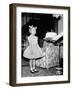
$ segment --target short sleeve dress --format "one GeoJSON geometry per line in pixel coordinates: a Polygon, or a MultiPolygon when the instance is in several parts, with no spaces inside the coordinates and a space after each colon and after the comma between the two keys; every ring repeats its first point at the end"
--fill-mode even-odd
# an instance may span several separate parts
{"type": "Polygon", "coordinates": [[[38,37],[34,36],[30,36],[28,37],[29,45],[25,50],[23,54],[24,57],[30,59],[36,59],[44,56],[43,55],[43,54],[41,49],[38,44],[38,37]]]}

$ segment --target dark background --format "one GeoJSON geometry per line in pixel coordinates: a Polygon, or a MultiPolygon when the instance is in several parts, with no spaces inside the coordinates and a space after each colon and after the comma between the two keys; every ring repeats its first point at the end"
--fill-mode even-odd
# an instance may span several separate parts
{"type": "Polygon", "coordinates": [[[44,38],[46,33],[46,32],[50,32],[52,28],[55,33],[56,29],[55,31],[56,28],[55,23],[57,21],[53,16],[52,14],[41,14],[37,13],[39,14],[35,13],[22,13],[22,39],[25,39],[26,36],[29,35],[28,29],[29,30],[28,26],[31,25],[37,26],[37,31],[36,35],[40,38],[44,38]]]}

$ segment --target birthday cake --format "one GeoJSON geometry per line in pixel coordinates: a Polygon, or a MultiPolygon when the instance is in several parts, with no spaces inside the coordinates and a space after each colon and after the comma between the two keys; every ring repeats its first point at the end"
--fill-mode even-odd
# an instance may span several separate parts
{"type": "Polygon", "coordinates": [[[47,32],[44,39],[47,40],[51,40],[58,35],[56,34],[58,33],[52,32],[47,32]]]}

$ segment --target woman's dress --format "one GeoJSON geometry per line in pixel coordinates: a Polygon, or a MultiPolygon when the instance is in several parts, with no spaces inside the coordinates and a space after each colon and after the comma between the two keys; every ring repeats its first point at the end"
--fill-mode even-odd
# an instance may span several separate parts
{"type": "Polygon", "coordinates": [[[58,46],[54,46],[53,43],[48,42],[44,41],[43,48],[43,52],[45,53],[45,57],[44,57],[41,59],[36,61],[36,66],[43,67],[44,68],[48,68],[58,65],[59,51],[59,50],[58,46]]]}

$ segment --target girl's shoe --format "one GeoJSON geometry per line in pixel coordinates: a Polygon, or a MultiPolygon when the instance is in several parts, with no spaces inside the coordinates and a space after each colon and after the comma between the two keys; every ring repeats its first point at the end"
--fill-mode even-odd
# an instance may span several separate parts
{"type": "Polygon", "coordinates": [[[30,70],[31,74],[32,73],[36,72],[34,70],[30,70]]]}
{"type": "Polygon", "coordinates": [[[33,70],[36,72],[38,72],[38,70],[36,69],[33,70]]]}

